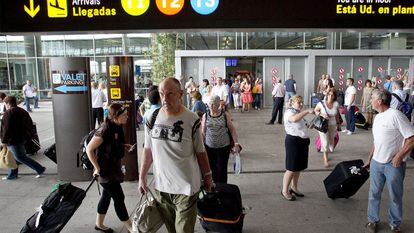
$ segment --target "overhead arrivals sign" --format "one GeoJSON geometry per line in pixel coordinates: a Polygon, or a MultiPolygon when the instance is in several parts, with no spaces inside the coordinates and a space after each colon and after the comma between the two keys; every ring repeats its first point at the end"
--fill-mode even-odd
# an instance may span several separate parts
{"type": "Polygon", "coordinates": [[[273,29],[307,29],[401,29],[414,30],[414,0],[261,0],[123,0],[0,0],[0,33],[39,32],[126,31],[139,30],[143,31],[154,30],[179,29],[273,29]]]}

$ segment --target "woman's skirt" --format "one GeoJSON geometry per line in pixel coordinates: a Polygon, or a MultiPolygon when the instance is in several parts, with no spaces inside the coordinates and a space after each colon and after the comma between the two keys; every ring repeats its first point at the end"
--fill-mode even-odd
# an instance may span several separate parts
{"type": "Polygon", "coordinates": [[[294,172],[301,171],[307,168],[308,166],[308,155],[310,140],[309,138],[303,138],[296,136],[294,136],[287,134],[285,140],[286,160],[285,165],[286,163],[286,170],[292,171],[294,172]]]}

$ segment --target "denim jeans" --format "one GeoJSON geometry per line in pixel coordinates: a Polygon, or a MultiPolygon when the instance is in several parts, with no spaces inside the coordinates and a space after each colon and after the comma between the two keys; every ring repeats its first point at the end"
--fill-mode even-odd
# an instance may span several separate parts
{"type": "Polygon", "coordinates": [[[34,97],[25,97],[25,103],[27,112],[28,111],[30,111],[30,99],[33,99],[34,101],[34,108],[38,108],[38,97],[36,96],[32,96],[34,97]]]}
{"type": "Polygon", "coordinates": [[[285,100],[287,104],[288,103],[291,97],[292,97],[297,94],[295,93],[297,92],[286,92],[285,96],[285,100]]]}
{"type": "Polygon", "coordinates": [[[254,99],[253,107],[257,108],[261,108],[261,105],[262,93],[256,93],[254,99]]]}
{"type": "Polygon", "coordinates": [[[388,215],[390,224],[394,226],[399,227],[402,221],[402,211],[403,203],[402,205],[403,191],[403,183],[405,175],[406,165],[405,161],[401,166],[397,168],[393,167],[392,163],[383,164],[376,161],[372,159],[370,167],[370,184],[368,206],[368,221],[376,223],[380,221],[380,217],[379,210],[380,212],[381,194],[386,183],[389,194],[389,198],[388,215]]]}
{"type": "Polygon", "coordinates": [[[347,110],[347,106],[344,106],[345,110],[345,115],[347,126],[346,124],[346,129],[352,132],[356,131],[355,130],[355,106],[351,106],[349,111],[347,110]]]}
{"type": "MultiPolygon", "coordinates": [[[[19,163],[25,164],[37,172],[37,174],[41,174],[44,172],[45,168],[31,158],[27,157],[25,147],[25,143],[24,142],[14,145],[8,145],[8,149],[13,153],[15,160],[19,163]]],[[[18,167],[17,169],[13,169],[9,170],[8,175],[7,177],[12,178],[17,178],[18,174],[18,167]]]]}

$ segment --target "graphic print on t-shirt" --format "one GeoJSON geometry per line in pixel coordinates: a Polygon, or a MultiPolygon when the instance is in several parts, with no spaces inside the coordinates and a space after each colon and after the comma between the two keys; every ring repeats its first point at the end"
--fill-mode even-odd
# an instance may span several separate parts
{"type": "Polygon", "coordinates": [[[184,129],[180,126],[184,125],[182,120],[176,122],[171,126],[160,124],[155,124],[153,129],[151,133],[153,135],[151,135],[153,139],[157,139],[176,142],[181,142],[182,140],[183,133],[184,129]]]}

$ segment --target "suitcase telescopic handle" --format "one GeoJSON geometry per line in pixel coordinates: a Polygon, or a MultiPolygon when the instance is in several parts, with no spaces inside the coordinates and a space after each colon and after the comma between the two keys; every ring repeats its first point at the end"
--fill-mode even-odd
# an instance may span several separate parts
{"type": "Polygon", "coordinates": [[[97,183],[98,189],[98,191],[100,195],[99,183],[98,185],[97,177],[93,177],[93,178],[90,182],[85,191],[86,194],[96,180],[97,183]]]}

